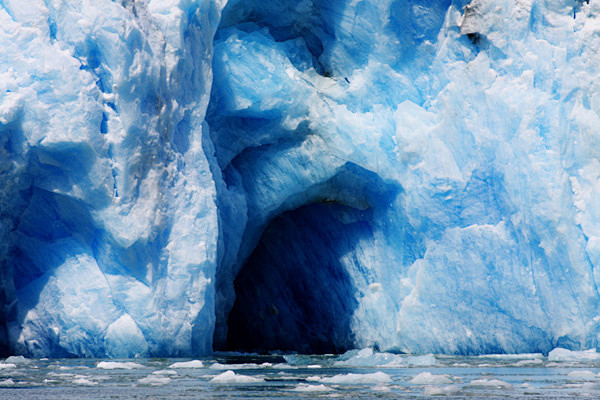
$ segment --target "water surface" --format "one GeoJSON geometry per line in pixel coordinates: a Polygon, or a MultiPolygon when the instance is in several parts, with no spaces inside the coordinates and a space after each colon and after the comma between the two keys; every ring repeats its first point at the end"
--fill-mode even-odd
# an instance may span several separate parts
{"type": "Polygon", "coordinates": [[[120,360],[80,359],[36,359],[10,358],[0,363],[0,399],[106,399],[145,398],[162,399],[331,398],[428,398],[432,397],[463,398],[520,398],[525,399],[600,398],[600,360],[596,358],[588,359],[549,359],[540,354],[491,356],[413,356],[373,353],[369,350],[349,352],[340,356],[275,355],[263,356],[253,355],[223,354],[197,359],[202,363],[188,359],[142,359],[120,360]]]}

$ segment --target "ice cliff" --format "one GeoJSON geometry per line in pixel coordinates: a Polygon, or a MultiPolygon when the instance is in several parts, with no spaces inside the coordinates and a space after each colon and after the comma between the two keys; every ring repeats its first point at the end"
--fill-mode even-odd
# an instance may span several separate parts
{"type": "Polygon", "coordinates": [[[546,352],[558,346],[576,349],[600,346],[600,48],[600,2],[544,0],[384,0],[120,0],[0,0],[0,340],[3,352],[35,356],[184,356],[222,349],[257,351],[277,349],[324,353],[363,346],[414,353],[546,352]]]}

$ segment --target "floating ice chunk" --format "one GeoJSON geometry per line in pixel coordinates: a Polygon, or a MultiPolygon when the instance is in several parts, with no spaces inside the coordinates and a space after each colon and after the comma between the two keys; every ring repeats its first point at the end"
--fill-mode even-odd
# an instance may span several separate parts
{"type": "Polygon", "coordinates": [[[358,374],[352,373],[344,374],[340,374],[330,377],[320,378],[319,381],[323,383],[336,384],[369,384],[384,383],[393,382],[390,376],[384,372],[378,371],[378,372],[366,374],[358,374]]]}
{"type": "Polygon", "coordinates": [[[129,370],[132,369],[145,368],[144,366],[138,363],[132,362],[111,362],[113,361],[106,362],[105,361],[97,363],[97,368],[110,370],[111,369],[125,369],[129,370]]]}
{"type": "Polygon", "coordinates": [[[501,360],[511,360],[538,359],[542,359],[544,354],[538,353],[524,353],[522,354],[485,354],[477,356],[480,358],[489,358],[501,360]]]}
{"type": "Polygon", "coordinates": [[[411,379],[410,382],[411,383],[419,385],[447,385],[453,383],[449,375],[435,375],[428,372],[422,372],[411,379]]]}
{"type": "Polygon", "coordinates": [[[93,381],[86,378],[77,378],[73,380],[72,379],[72,383],[77,385],[90,386],[98,385],[98,382],[93,381]]]}
{"type": "Polygon", "coordinates": [[[10,378],[0,381],[0,386],[11,386],[15,385],[15,382],[10,378]]]}
{"type": "Polygon", "coordinates": [[[395,367],[418,366],[431,366],[436,364],[436,360],[434,356],[430,354],[429,355],[417,356],[398,355],[390,353],[376,353],[370,348],[359,350],[352,350],[347,352],[341,356],[341,360],[335,362],[334,366],[369,366],[373,367],[380,366],[391,368],[395,367]]]}
{"type": "Polygon", "coordinates": [[[573,351],[562,348],[556,348],[550,352],[548,356],[548,361],[585,361],[596,360],[600,359],[600,354],[596,352],[596,349],[591,349],[583,351],[573,351]]]}
{"type": "Polygon", "coordinates": [[[581,387],[583,391],[587,391],[585,392],[592,391],[600,391],[600,383],[592,382],[585,382],[581,387]]]}
{"type": "Polygon", "coordinates": [[[316,392],[333,391],[334,389],[330,387],[326,386],[322,384],[318,385],[312,385],[304,383],[301,383],[293,389],[291,389],[292,391],[301,392],[316,392]]]}
{"type": "Polygon", "coordinates": [[[456,385],[452,384],[444,387],[430,386],[425,387],[423,394],[427,396],[444,395],[454,395],[460,392],[460,388],[456,385]]]}
{"type": "Polygon", "coordinates": [[[3,362],[7,363],[18,364],[18,365],[29,364],[33,361],[29,359],[22,356],[10,356],[3,362]]]}
{"type": "Polygon", "coordinates": [[[138,382],[145,385],[158,386],[165,385],[171,382],[171,378],[164,376],[151,374],[144,378],[138,380],[138,382]]]}
{"type": "Polygon", "coordinates": [[[219,383],[234,384],[260,383],[264,383],[264,379],[243,375],[236,374],[231,370],[226,371],[222,373],[223,374],[218,375],[211,379],[211,382],[219,383]]]}
{"type": "Polygon", "coordinates": [[[225,364],[215,363],[209,368],[216,370],[226,370],[249,369],[256,369],[269,368],[273,367],[273,364],[269,363],[256,364],[256,363],[231,364],[225,364]]]}
{"type": "Polygon", "coordinates": [[[277,369],[298,369],[298,367],[297,366],[293,366],[286,363],[277,363],[272,365],[272,368],[277,369]]]}
{"type": "Polygon", "coordinates": [[[510,388],[513,386],[512,385],[506,382],[496,379],[475,379],[477,380],[472,380],[469,386],[474,387],[483,387],[487,388],[491,387],[498,388],[510,388]]]}
{"type": "Polygon", "coordinates": [[[517,366],[515,367],[528,366],[543,364],[543,360],[541,359],[536,358],[532,359],[527,359],[519,361],[511,365],[517,366]]]}
{"type": "Polygon", "coordinates": [[[385,392],[383,393],[391,392],[391,388],[387,385],[385,384],[379,383],[371,388],[374,391],[385,392]]]}
{"type": "Polygon", "coordinates": [[[16,368],[17,366],[16,364],[12,363],[0,363],[0,370],[3,369],[7,369],[16,368]]]}
{"type": "Polygon", "coordinates": [[[574,379],[582,379],[580,380],[589,379],[593,379],[597,377],[597,375],[591,371],[585,370],[575,370],[577,371],[572,371],[567,374],[568,377],[574,379]]]}
{"type": "Polygon", "coordinates": [[[192,360],[192,361],[182,362],[177,362],[172,364],[167,368],[175,368],[173,369],[182,368],[180,369],[187,368],[203,368],[204,366],[201,360],[192,360]]]}
{"type": "Polygon", "coordinates": [[[173,370],[158,370],[156,371],[155,371],[151,374],[158,375],[177,375],[177,372],[173,370]]]}

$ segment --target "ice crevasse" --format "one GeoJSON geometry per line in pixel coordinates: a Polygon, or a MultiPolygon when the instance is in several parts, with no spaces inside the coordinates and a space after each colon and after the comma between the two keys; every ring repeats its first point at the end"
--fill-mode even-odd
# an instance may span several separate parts
{"type": "Polygon", "coordinates": [[[600,318],[600,2],[543,0],[380,0],[212,0],[1,0],[0,5],[0,339],[2,352],[37,357],[201,356],[214,350],[328,352],[368,347],[419,354],[545,353],[558,346],[575,350],[599,346],[600,318]]]}

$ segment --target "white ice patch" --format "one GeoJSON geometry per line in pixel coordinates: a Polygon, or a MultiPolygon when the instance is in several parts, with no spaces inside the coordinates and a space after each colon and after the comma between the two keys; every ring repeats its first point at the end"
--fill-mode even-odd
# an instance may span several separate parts
{"type": "Polygon", "coordinates": [[[444,387],[430,386],[428,386],[424,389],[423,394],[427,396],[450,395],[454,395],[460,392],[460,388],[456,385],[452,384],[444,387]]]}
{"type": "Polygon", "coordinates": [[[519,361],[511,365],[513,365],[517,367],[530,366],[543,364],[543,360],[541,359],[535,358],[533,359],[527,359],[519,361]]]}
{"type": "Polygon", "coordinates": [[[9,369],[18,367],[13,363],[0,363],[0,370],[3,369],[9,369]]]}
{"type": "Polygon", "coordinates": [[[489,354],[479,355],[478,358],[490,358],[498,360],[519,360],[538,359],[542,359],[544,354],[538,353],[524,353],[522,354],[489,354]]]}
{"type": "Polygon", "coordinates": [[[10,378],[0,381],[0,386],[11,386],[15,385],[15,382],[11,379],[10,378]]]}
{"type": "Polygon", "coordinates": [[[430,354],[421,356],[416,356],[398,355],[390,353],[384,353],[375,352],[370,348],[366,348],[361,350],[351,350],[342,355],[340,360],[334,363],[335,366],[373,367],[384,367],[388,368],[414,366],[431,366],[436,364],[436,360],[434,356],[430,354]]]}
{"type": "Polygon", "coordinates": [[[77,378],[71,381],[73,384],[85,386],[93,386],[98,385],[98,382],[93,381],[87,378],[77,378]]]}
{"type": "Polygon", "coordinates": [[[452,380],[450,379],[450,375],[435,375],[428,372],[422,372],[411,379],[410,382],[411,383],[419,385],[447,385],[452,383],[452,380]]]}
{"type": "Polygon", "coordinates": [[[144,366],[138,363],[132,362],[124,362],[102,361],[97,364],[97,368],[102,369],[110,370],[115,369],[124,369],[129,370],[134,369],[145,368],[144,366]]]}
{"type": "Polygon", "coordinates": [[[334,389],[330,387],[326,386],[322,384],[318,385],[312,385],[304,383],[301,383],[293,389],[291,389],[292,391],[301,392],[322,392],[333,391],[334,389]]]}
{"type": "Polygon", "coordinates": [[[376,391],[386,393],[391,392],[391,388],[387,385],[386,384],[378,383],[378,384],[372,387],[371,389],[374,391],[376,391]]]}
{"type": "Polygon", "coordinates": [[[256,364],[256,363],[231,364],[230,364],[215,363],[209,368],[215,370],[228,370],[251,369],[256,369],[269,368],[273,367],[273,364],[269,363],[256,364]]]}
{"type": "Polygon", "coordinates": [[[572,379],[583,380],[594,379],[598,376],[597,375],[591,371],[585,370],[576,370],[568,373],[567,376],[572,379]]]}
{"type": "Polygon", "coordinates": [[[344,374],[340,374],[330,377],[319,378],[318,381],[322,383],[335,384],[367,384],[388,383],[393,381],[390,376],[384,372],[378,371],[378,372],[366,374],[358,374],[352,373],[344,374]]]}
{"type": "Polygon", "coordinates": [[[167,368],[179,369],[183,369],[188,368],[192,369],[193,368],[203,368],[204,364],[199,360],[191,360],[193,361],[181,362],[177,362],[172,364],[167,368]]]}
{"type": "Polygon", "coordinates": [[[573,351],[562,348],[555,348],[549,353],[548,358],[549,361],[587,361],[596,360],[600,359],[600,354],[596,352],[596,349],[591,349],[583,351],[573,351]]]}
{"type": "Polygon", "coordinates": [[[171,382],[171,378],[165,376],[157,375],[152,374],[154,375],[149,375],[146,377],[138,380],[139,383],[144,385],[159,386],[165,385],[171,382]]]}
{"type": "Polygon", "coordinates": [[[24,357],[22,356],[10,356],[3,362],[8,363],[10,363],[20,365],[28,364],[32,363],[32,360],[24,357]]]}
{"type": "Polygon", "coordinates": [[[211,382],[227,384],[248,384],[261,383],[265,382],[264,379],[243,375],[236,374],[231,370],[229,370],[211,379],[211,382]]]}
{"type": "Polygon", "coordinates": [[[177,372],[173,370],[158,370],[156,371],[155,371],[151,374],[158,375],[177,375],[177,372]]]}
{"type": "Polygon", "coordinates": [[[483,378],[485,379],[480,379],[472,380],[470,384],[468,385],[471,387],[477,387],[492,388],[505,389],[510,388],[513,386],[512,385],[506,382],[496,379],[488,379],[490,380],[483,378]]]}

